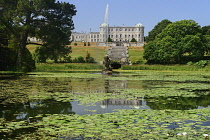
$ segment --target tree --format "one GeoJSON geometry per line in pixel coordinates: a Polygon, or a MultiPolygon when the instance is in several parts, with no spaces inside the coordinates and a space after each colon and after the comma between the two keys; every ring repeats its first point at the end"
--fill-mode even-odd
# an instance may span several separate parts
{"type": "Polygon", "coordinates": [[[205,37],[200,33],[202,32],[201,28],[195,21],[191,20],[183,20],[172,23],[165,28],[160,34],[156,36],[155,40],[153,41],[148,42],[144,47],[145,48],[144,57],[148,62],[149,63],[169,64],[182,63],[186,63],[186,61],[197,61],[201,59],[204,55],[205,51],[207,47],[205,37]]]}
{"type": "Polygon", "coordinates": [[[135,38],[131,38],[133,39],[129,42],[137,42],[135,38]]]}
{"type": "Polygon", "coordinates": [[[202,27],[202,34],[205,35],[210,35],[210,25],[202,27]]]}
{"type": "Polygon", "coordinates": [[[85,58],[85,62],[88,63],[94,63],[95,61],[96,60],[92,57],[91,56],[89,52],[88,51],[85,58]]]}
{"type": "Polygon", "coordinates": [[[155,29],[153,29],[149,32],[147,37],[146,38],[146,42],[153,41],[157,35],[161,33],[163,29],[165,29],[168,25],[172,23],[172,22],[167,19],[165,19],[163,20],[157,24],[154,28],[155,29]]]}
{"type": "Polygon", "coordinates": [[[75,6],[71,4],[65,2],[61,3],[55,0],[0,0],[0,4],[2,8],[1,12],[3,16],[1,16],[0,20],[1,22],[18,41],[18,48],[17,67],[21,68],[23,65],[24,51],[26,47],[27,43],[27,39],[30,35],[35,36],[41,39],[44,43],[43,47],[49,47],[50,53],[53,58],[57,52],[58,53],[64,48],[67,43],[67,37],[68,39],[74,26],[72,18],[76,13],[75,6]]]}
{"type": "Polygon", "coordinates": [[[204,35],[205,41],[206,43],[205,54],[208,55],[210,54],[210,35],[204,35]]]}
{"type": "MultiPolygon", "coordinates": [[[[0,41],[1,39],[0,43],[0,47],[7,46],[8,46],[8,42],[9,38],[8,40],[9,34],[5,34],[7,33],[6,27],[1,23],[0,24],[0,41]]],[[[1,16],[1,15],[0,14],[0,16],[1,16]]]]}
{"type": "Polygon", "coordinates": [[[111,38],[109,37],[108,36],[107,42],[113,42],[111,38]]]}

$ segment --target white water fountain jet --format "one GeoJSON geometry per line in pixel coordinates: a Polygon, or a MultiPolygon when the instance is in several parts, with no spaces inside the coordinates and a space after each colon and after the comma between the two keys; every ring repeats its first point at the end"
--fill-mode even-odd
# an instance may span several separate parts
{"type": "Polygon", "coordinates": [[[104,23],[108,24],[108,9],[109,7],[107,3],[105,14],[104,19],[104,23]]]}
{"type": "Polygon", "coordinates": [[[106,29],[105,33],[107,46],[108,46],[108,36],[109,38],[108,29],[108,13],[109,7],[107,3],[104,19],[104,22],[106,25],[105,31],[106,29]]]}

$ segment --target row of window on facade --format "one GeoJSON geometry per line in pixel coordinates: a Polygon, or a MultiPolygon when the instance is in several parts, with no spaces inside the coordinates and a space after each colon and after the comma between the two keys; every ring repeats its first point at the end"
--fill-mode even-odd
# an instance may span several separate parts
{"type": "MultiPolygon", "coordinates": [[[[132,40],[127,39],[123,40],[119,39],[113,39],[113,41],[119,42],[117,41],[124,42],[130,42],[132,40]]],[[[103,40],[99,39],[101,40],[97,39],[91,39],[91,42],[100,42],[98,41],[102,42],[106,42],[108,40],[103,40]]],[[[139,42],[141,42],[141,39],[136,40],[139,42]]]]}
{"type": "MultiPolygon", "coordinates": [[[[136,35],[125,35],[119,34],[121,35],[109,35],[110,38],[118,38],[118,37],[122,38],[124,35],[124,38],[128,38],[133,37],[131,38],[137,37],[135,38],[139,37],[140,39],[141,35],[140,34],[136,35]]],[[[89,37],[81,36],[75,36],[76,39],[81,38],[86,38],[86,39],[89,37]]],[[[91,38],[99,38],[99,35],[91,35],[91,38]]],[[[103,34],[103,38],[104,37],[107,35],[103,34]]]]}
{"type": "MultiPolygon", "coordinates": [[[[137,35],[133,36],[135,35],[124,35],[124,38],[128,38],[133,37],[131,38],[137,37],[135,38],[139,37],[140,39],[141,35],[139,34],[137,35]]],[[[118,37],[118,35],[109,35],[110,38],[115,38],[113,37],[117,38],[119,37],[122,38],[123,36],[121,33],[118,37]]],[[[105,36],[104,34],[103,37],[105,36]]]]}
{"type": "MultiPolygon", "coordinates": [[[[128,28],[127,30],[127,28],[123,29],[119,28],[118,30],[118,28],[112,29],[114,28],[109,28],[108,31],[144,31],[140,28],[135,28],[137,29],[132,28],[128,28]]],[[[106,31],[107,29],[108,28],[103,28],[103,31],[106,31]]]]}

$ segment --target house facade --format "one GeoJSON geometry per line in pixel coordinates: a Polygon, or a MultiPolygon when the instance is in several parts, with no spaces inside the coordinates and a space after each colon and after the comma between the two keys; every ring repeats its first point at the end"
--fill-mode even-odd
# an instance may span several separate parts
{"type": "Polygon", "coordinates": [[[71,41],[76,42],[96,42],[100,44],[107,42],[108,37],[112,39],[113,42],[125,42],[123,43],[129,42],[134,38],[137,42],[138,43],[144,43],[144,27],[143,25],[139,23],[132,27],[124,26],[109,26],[108,24],[104,23],[100,25],[100,32],[91,32],[87,34],[85,33],[79,33],[73,32],[71,36],[71,41]]]}

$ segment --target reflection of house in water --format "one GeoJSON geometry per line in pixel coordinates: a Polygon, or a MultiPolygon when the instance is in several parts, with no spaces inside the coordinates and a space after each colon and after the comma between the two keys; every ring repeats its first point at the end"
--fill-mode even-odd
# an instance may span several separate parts
{"type": "Polygon", "coordinates": [[[112,93],[115,91],[113,90],[120,89],[126,89],[127,87],[127,81],[125,80],[106,80],[105,83],[105,92],[108,93],[112,93]]]}
{"type": "Polygon", "coordinates": [[[134,106],[136,108],[140,108],[141,105],[142,107],[142,100],[132,100],[118,99],[107,99],[100,102],[102,108],[106,108],[110,105],[115,105],[118,106],[116,105],[125,106],[134,106]]]}

